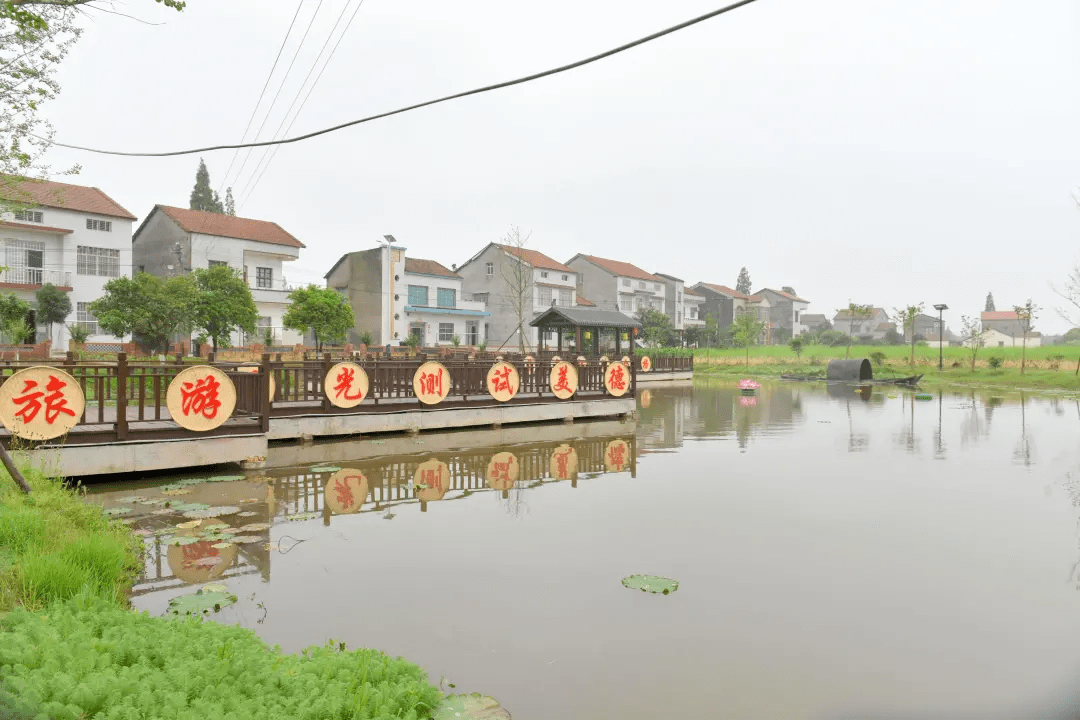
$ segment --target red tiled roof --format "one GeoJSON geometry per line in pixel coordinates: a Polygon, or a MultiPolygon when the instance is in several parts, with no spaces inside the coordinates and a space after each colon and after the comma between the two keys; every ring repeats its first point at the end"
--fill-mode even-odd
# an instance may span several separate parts
{"type": "MultiPolygon", "coordinates": [[[[305,245],[278,225],[272,222],[160,205],[156,205],[155,210],[160,209],[183,229],[188,232],[274,244],[303,249],[305,245]]],[[[142,227],[134,234],[138,235],[142,227]]]]}
{"type": "Polygon", "coordinates": [[[27,205],[47,207],[134,220],[137,218],[98,188],[44,180],[21,180],[6,176],[0,176],[0,199],[27,205]]]}
{"type": "Polygon", "coordinates": [[[707,283],[702,282],[701,285],[719,293],[725,294],[740,299],[746,299],[748,296],[744,294],[726,286],[707,283]]]}
{"type": "Polygon", "coordinates": [[[555,270],[562,272],[575,272],[573,269],[563,264],[536,250],[515,247],[507,245],[501,245],[496,243],[496,245],[508,253],[523,260],[530,265],[535,268],[555,270]]]}
{"type": "Polygon", "coordinates": [[[895,323],[880,323],[876,329],[880,331],[886,331],[890,329],[895,329],[895,323]]]}
{"type": "Polygon", "coordinates": [[[985,311],[981,313],[981,320],[985,321],[988,320],[1018,320],[1019,318],[1015,311],[985,311]]]}
{"type": "Polygon", "coordinates": [[[806,300],[788,292],[769,288],[765,288],[765,289],[788,299],[795,301],[808,303],[809,301],[806,300]]]}
{"type": "Polygon", "coordinates": [[[434,260],[430,260],[406,257],[405,262],[405,272],[410,273],[438,276],[460,279],[460,276],[434,260]]]}
{"type": "Polygon", "coordinates": [[[630,263],[581,254],[581,256],[611,273],[619,276],[652,281],[660,281],[660,278],[630,263]]]}
{"type": "Polygon", "coordinates": [[[16,222],[0,221],[0,227],[16,229],[21,229],[46,233],[55,234],[71,234],[73,230],[34,224],[20,223],[16,222]]]}
{"type": "Polygon", "coordinates": [[[588,300],[579,294],[576,297],[576,305],[580,306],[591,307],[595,307],[595,303],[588,300]]]}

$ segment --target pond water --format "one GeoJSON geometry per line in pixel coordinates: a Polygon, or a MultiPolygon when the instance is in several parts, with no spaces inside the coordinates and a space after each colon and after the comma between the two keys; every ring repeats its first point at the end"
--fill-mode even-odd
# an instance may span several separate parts
{"type": "Polygon", "coordinates": [[[171,479],[91,487],[92,499],[120,509],[148,540],[147,572],[135,589],[134,605],[161,615],[172,598],[214,578],[241,599],[212,617],[222,623],[241,623],[289,652],[330,639],[402,655],[465,691],[480,690],[499,698],[517,720],[620,718],[1066,718],[1080,694],[1080,543],[1080,400],[946,391],[927,402],[888,387],[864,391],[810,384],[769,384],[751,398],[733,388],[700,385],[642,391],[638,420],[401,437],[303,446],[303,466],[184,486],[171,479]],[[160,538],[179,522],[178,502],[228,507],[218,520],[236,529],[242,544],[165,546],[160,538]],[[677,578],[679,591],[665,597],[626,589],[619,580],[637,572],[677,578]]]}

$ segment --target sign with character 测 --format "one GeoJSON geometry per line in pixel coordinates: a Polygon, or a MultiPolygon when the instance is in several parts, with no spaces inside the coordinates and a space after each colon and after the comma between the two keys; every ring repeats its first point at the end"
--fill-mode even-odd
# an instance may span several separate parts
{"type": "Polygon", "coordinates": [[[450,376],[448,371],[441,363],[430,361],[424,363],[415,371],[413,382],[414,394],[423,404],[438,404],[446,398],[450,391],[450,376]]]}
{"type": "Polygon", "coordinates": [[[29,440],[49,440],[66,434],[77,424],[85,409],[85,399],[82,389],[74,377],[56,368],[40,366],[23,369],[13,374],[0,387],[0,421],[15,436],[29,440]]]}
{"type": "Polygon", "coordinates": [[[219,369],[206,365],[198,365],[186,369],[177,374],[169,385],[166,396],[168,409],[172,419],[186,429],[198,432],[206,432],[217,428],[232,416],[237,400],[235,386],[229,377],[219,369]]]}

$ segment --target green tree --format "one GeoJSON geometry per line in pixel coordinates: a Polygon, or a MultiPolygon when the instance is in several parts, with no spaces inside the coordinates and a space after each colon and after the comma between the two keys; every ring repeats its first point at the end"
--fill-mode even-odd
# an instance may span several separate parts
{"type": "Polygon", "coordinates": [[[980,349],[985,346],[985,340],[986,330],[981,327],[981,323],[975,318],[961,315],[962,327],[961,333],[962,343],[971,352],[971,371],[975,370],[976,357],[980,349]]]}
{"type": "Polygon", "coordinates": [[[873,307],[870,305],[863,305],[849,302],[848,308],[840,312],[848,312],[849,328],[849,340],[844,358],[850,357],[850,350],[854,340],[854,329],[856,324],[873,316],[873,307]]]}
{"type": "Polygon", "coordinates": [[[894,314],[901,320],[903,329],[906,335],[910,330],[911,350],[910,364],[914,367],[915,363],[915,349],[917,340],[915,330],[915,324],[918,314],[922,311],[924,304],[920,302],[917,304],[894,309],[894,314]]]}
{"type": "Polygon", "coordinates": [[[642,308],[638,313],[637,320],[642,323],[641,340],[644,344],[660,347],[674,345],[677,335],[670,319],[664,312],[650,308],[642,308]]]}
{"type": "MultiPolygon", "coordinates": [[[[348,330],[354,326],[355,322],[353,311],[344,295],[332,289],[311,285],[291,291],[289,295],[290,304],[284,315],[283,322],[284,326],[302,333],[313,332],[317,351],[321,351],[324,342],[343,340],[348,330]]],[[[406,344],[412,335],[406,338],[406,344]]]]}
{"type": "Polygon", "coordinates": [[[792,350],[797,356],[797,360],[801,360],[801,353],[803,350],[804,342],[801,337],[792,337],[788,343],[792,350]]]}
{"type": "Polygon", "coordinates": [[[744,266],[740,270],[736,284],[736,291],[743,294],[748,295],[751,293],[751,279],[746,267],[744,266]]]}
{"type": "Polygon", "coordinates": [[[748,368],[749,362],[749,347],[757,343],[759,338],[765,327],[765,323],[758,320],[754,314],[747,312],[737,316],[732,326],[732,336],[735,343],[739,346],[746,348],[746,365],[748,368]]]}
{"type": "Polygon", "coordinates": [[[232,192],[232,188],[231,186],[227,188],[224,203],[224,214],[231,216],[235,216],[236,214],[235,201],[232,192]]]}
{"type": "Polygon", "coordinates": [[[23,343],[30,331],[28,317],[32,309],[29,303],[19,298],[13,293],[2,293],[0,297],[0,332],[8,343],[18,344],[23,343]]]}
{"type": "Polygon", "coordinates": [[[719,323],[717,313],[708,313],[705,318],[704,336],[707,346],[716,345],[719,341],[719,323]]]}
{"type": "Polygon", "coordinates": [[[186,275],[164,280],[156,276],[140,272],[131,277],[119,277],[105,283],[103,296],[89,305],[102,330],[119,338],[130,334],[154,351],[167,351],[170,337],[178,331],[190,330],[195,291],[193,279],[186,275]]]}
{"type": "Polygon", "coordinates": [[[995,311],[995,305],[993,297],[992,292],[987,295],[985,304],[984,311],[989,312],[995,311]]]}
{"type": "Polygon", "coordinates": [[[1041,309],[1029,298],[1024,305],[1018,305],[1014,306],[1014,311],[1017,315],[1022,333],[1022,354],[1021,375],[1025,373],[1026,357],[1026,343],[1028,336],[1033,331],[1033,323],[1041,309]]]}
{"type": "MultiPolygon", "coordinates": [[[[47,30],[55,18],[49,12],[53,10],[59,10],[70,11],[84,5],[89,5],[96,0],[0,0],[0,23],[10,24],[17,30],[22,32],[47,30]]],[[[181,11],[186,7],[186,0],[155,0],[158,4],[181,11]]]]}
{"type": "Polygon", "coordinates": [[[204,161],[201,157],[199,165],[197,170],[195,184],[191,193],[189,205],[190,209],[220,214],[224,214],[225,210],[217,193],[212,189],[208,170],[204,161]]]}
{"type": "Polygon", "coordinates": [[[236,270],[226,265],[216,265],[211,267],[197,269],[193,272],[195,294],[191,317],[193,328],[204,331],[211,341],[215,352],[221,347],[228,347],[231,335],[238,329],[250,334],[255,333],[258,313],[251,290],[236,270]]]}
{"type": "Polygon", "coordinates": [[[72,311],[72,304],[69,296],[51,283],[46,283],[36,291],[37,323],[44,323],[48,325],[48,332],[50,340],[54,337],[52,333],[54,323],[63,323],[72,311]]]}

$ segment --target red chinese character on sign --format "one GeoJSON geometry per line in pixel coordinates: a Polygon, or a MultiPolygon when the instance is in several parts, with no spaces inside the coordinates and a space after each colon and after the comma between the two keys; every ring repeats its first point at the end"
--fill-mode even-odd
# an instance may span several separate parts
{"type": "Polygon", "coordinates": [[[508,461],[504,462],[493,461],[493,479],[497,480],[501,480],[509,482],[510,478],[510,471],[514,461],[512,456],[508,461]]]}
{"type": "Polygon", "coordinates": [[[568,460],[572,451],[568,450],[560,453],[556,451],[555,455],[557,472],[556,474],[558,479],[564,479],[569,476],[568,469],[568,460]]]}
{"type": "Polygon", "coordinates": [[[443,465],[440,464],[437,469],[428,469],[423,471],[421,475],[422,483],[430,488],[441,492],[443,480],[442,473],[443,465]]]}
{"type": "Polygon", "coordinates": [[[61,412],[73,417],[75,412],[66,407],[67,402],[61,391],[67,384],[55,376],[51,375],[44,391],[29,392],[38,386],[38,382],[26,379],[21,397],[13,398],[14,404],[24,406],[14,415],[21,418],[24,423],[30,423],[37,415],[41,408],[42,404],[40,399],[44,396],[45,406],[45,421],[50,425],[54,423],[61,412]],[[50,393],[46,397],[45,392],[50,393]]]}
{"type": "Polygon", "coordinates": [[[349,480],[358,480],[358,476],[350,476],[343,479],[336,480],[334,489],[337,497],[337,503],[346,509],[351,508],[354,500],[352,490],[349,484],[349,480]]]}
{"type": "Polygon", "coordinates": [[[608,460],[611,465],[617,468],[622,468],[625,461],[625,454],[626,446],[621,443],[617,443],[608,449],[608,460]]]}
{"type": "Polygon", "coordinates": [[[355,378],[355,370],[348,367],[344,367],[339,372],[336,378],[336,385],[334,386],[335,396],[340,398],[344,393],[344,399],[350,401],[357,400],[361,400],[363,396],[363,392],[359,390],[352,396],[349,392],[352,388],[355,378]]]}
{"type": "Polygon", "coordinates": [[[567,377],[570,366],[564,365],[559,368],[557,382],[553,389],[555,391],[560,391],[573,392],[573,389],[569,386],[567,377]]]}
{"type": "Polygon", "coordinates": [[[616,390],[622,390],[626,388],[626,381],[624,369],[621,364],[615,364],[612,369],[609,378],[611,389],[616,390]]]}
{"type": "Polygon", "coordinates": [[[208,375],[194,382],[184,382],[181,387],[182,403],[182,411],[185,415],[200,414],[209,419],[214,419],[222,403],[218,399],[218,392],[220,384],[213,375],[208,375]]]}
{"type": "Polygon", "coordinates": [[[182,559],[182,566],[189,569],[200,564],[198,561],[209,557],[219,557],[219,551],[211,546],[213,543],[206,541],[195,542],[183,546],[181,551],[182,559]]]}
{"type": "Polygon", "coordinates": [[[426,395],[435,395],[441,397],[443,394],[443,372],[441,368],[435,373],[422,373],[419,380],[420,390],[421,394],[426,395]]]}
{"type": "Polygon", "coordinates": [[[500,370],[493,373],[491,380],[493,387],[492,393],[498,393],[507,392],[513,395],[513,390],[509,379],[514,370],[510,366],[505,366],[500,370]]]}
{"type": "Polygon", "coordinates": [[[642,369],[648,371],[651,366],[651,361],[649,357],[644,357],[641,362],[642,369]]]}

